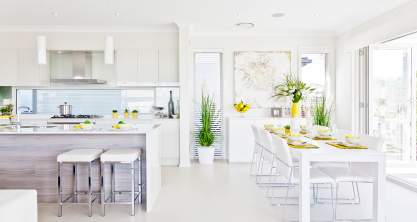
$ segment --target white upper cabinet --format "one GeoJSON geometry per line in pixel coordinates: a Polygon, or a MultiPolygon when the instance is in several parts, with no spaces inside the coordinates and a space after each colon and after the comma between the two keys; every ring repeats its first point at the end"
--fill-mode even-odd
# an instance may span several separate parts
{"type": "Polygon", "coordinates": [[[18,55],[19,66],[18,81],[17,86],[45,86],[49,84],[50,80],[48,64],[41,64],[43,65],[38,64],[37,53],[36,49],[19,49],[19,57],[18,55]]]}
{"type": "Polygon", "coordinates": [[[158,50],[156,49],[140,49],[139,52],[138,63],[139,61],[139,81],[145,83],[151,84],[153,85],[157,83],[158,79],[158,50]]]}
{"type": "Polygon", "coordinates": [[[158,82],[162,84],[178,83],[179,81],[178,68],[178,50],[174,49],[163,49],[159,50],[159,71],[158,82]]]}
{"type": "Polygon", "coordinates": [[[12,86],[16,84],[18,79],[17,80],[18,72],[18,50],[16,49],[0,49],[0,85],[3,86],[12,86]]]}
{"type": "Polygon", "coordinates": [[[178,84],[178,54],[177,50],[173,49],[118,49],[116,52],[116,66],[117,82],[119,86],[152,86],[160,84],[168,84],[166,85],[178,84]]]}
{"type": "Polygon", "coordinates": [[[139,68],[138,57],[138,50],[136,49],[118,49],[116,55],[116,68],[117,80],[117,84],[122,86],[127,85],[135,85],[138,81],[139,80],[138,75],[139,68]]]}

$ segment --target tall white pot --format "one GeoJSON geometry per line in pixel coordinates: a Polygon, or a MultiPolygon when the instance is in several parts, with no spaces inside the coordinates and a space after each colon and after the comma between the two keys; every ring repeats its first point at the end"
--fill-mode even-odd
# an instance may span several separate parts
{"type": "Polygon", "coordinates": [[[199,163],[205,165],[209,165],[213,164],[214,156],[214,148],[213,146],[205,147],[201,147],[201,145],[198,149],[199,163]]]}

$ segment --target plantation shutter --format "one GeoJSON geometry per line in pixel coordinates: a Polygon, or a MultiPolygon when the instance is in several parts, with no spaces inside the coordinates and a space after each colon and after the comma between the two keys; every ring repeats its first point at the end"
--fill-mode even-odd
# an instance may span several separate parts
{"type": "Polygon", "coordinates": [[[224,148],[223,125],[223,111],[222,104],[221,81],[221,53],[215,52],[199,52],[194,54],[194,125],[193,148],[192,146],[191,154],[193,158],[198,157],[198,146],[199,148],[198,138],[199,132],[202,126],[201,117],[201,98],[202,92],[213,97],[215,104],[212,127],[213,133],[215,137],[214,142],[215,153],[214,154],[216,159],[224,159],[224,148]]]}

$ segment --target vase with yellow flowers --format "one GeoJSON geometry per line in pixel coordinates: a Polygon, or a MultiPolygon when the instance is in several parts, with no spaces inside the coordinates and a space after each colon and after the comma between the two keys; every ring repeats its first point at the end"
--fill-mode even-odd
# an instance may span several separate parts
{"type": "Polygon", "coordinates": [[[245,113],[250,109],[250,105],[248,103],[244,103],[242,99],[239,103],[236,103],[233,105],[236,111],[239,112],[243,117],[245,113]]]}
{"type": "Polygon", "coordinates": [[[298,78],[295,74],[288,74],[284,76],[284,81],[274,87],[275,94],[272,96],[278,98],[286,97],[291,99],[291,116],[292,122],[297,122],[294,120],[300,118],[300,103],[304,98],[307,95],[313,92],[315,89],[309,86],[298,78]]]}

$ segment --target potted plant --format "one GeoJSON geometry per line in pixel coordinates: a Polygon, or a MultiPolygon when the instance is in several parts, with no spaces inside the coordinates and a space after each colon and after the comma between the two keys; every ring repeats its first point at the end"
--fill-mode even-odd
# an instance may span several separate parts
{"type": "Polygon", "coordinates": [[[210,96],[205,96],[203,93],[201,103],[201,128],[198,135],[198,141],[199,145],[198,152],[199,160],[200,164],[212,164],[214,157],[214,149],[213,145],[215,138],[215,136],[212,130],[213,116],[214,111],[215,107],[213,98],[210,96]]]}
{"type": "Polygon", "coordinates": [[[119,115],[118,117],[118,110],[112,110],[112,118],[114,119],[118,119],[119,115]]]}
{"type": "Polygon", "coordinates": [[[299,78],[292,74],[287,74],[289,75],[286,75],[283,83],[281,83],[274,87],[275,91],[275,95],[273,97],[281,98],[282,97],[290,97],[292,102],[291,107],[291,116],[292,118],[296,118],[300,116],[299,106],[299,102],[304,98],[304,96],[314,91],[315,89],[310,87],[305,83],[300,80],[299,79],[299,78]]]}
{"type": "Polygon", "coordinates": [[[244,113],[245,113],[250,109],[250,105],[248,103],[244,103],[242,99],[239,103],[235,103],[234,106],[235,110],[240,113],[241,113],[241,114],[243,118],[244,113]]]}
{"type": "Polygon", "coordinates": [[[323,96],[316,104],[312,109],[313,124],[315,125],[329,127],[330,123],[330,118],[331,110],[327,108],[326,101],[326,100],[323,96]]]}
{"type": "Polygon", "coordinates": [[[284,132],[286,136],[290,136],[291,134],[291,126],[289,125],[285,125],[284,128],[284,132]]]}
{"type": "Polygon", "coordinates": [[[137,111],[136,109],[132,111],[131,116],[132,114],[132,119],[137,119],[138,117],[138,109],[137,111]]]}
{"type": "Polygon", "coordinates": [[[127,119],[129,118],[129,110],[126,108],[124,111],[124,118],[127,119]]]}
{"type": "Polygon", "coordinates": [[[3,106],[5,107],[0,108],[1,115],[4,116],[11,116],[13,111],[13,104],[9,104],[7,105],[3,106]]]}

